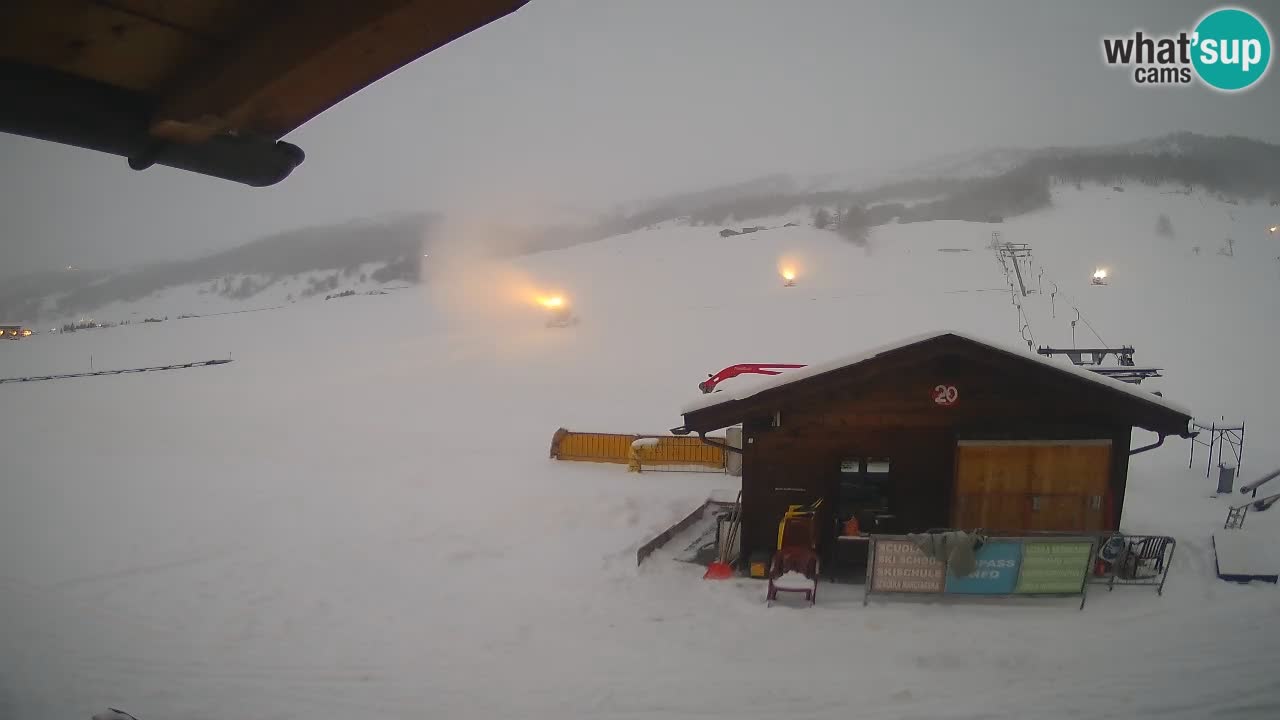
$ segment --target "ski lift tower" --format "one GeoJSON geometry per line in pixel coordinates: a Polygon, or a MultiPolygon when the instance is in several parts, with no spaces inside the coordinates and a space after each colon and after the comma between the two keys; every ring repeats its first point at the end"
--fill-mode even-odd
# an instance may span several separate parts
{"type": "Polygon", "coordinates": [[[1029,295],[1021,270],[1021,263],[1025,260],[1030,270],[1031,258],[1031,250],[1029,244],[1007,242],[999,243],[997,234],[993,233],[993,241],[998,242],[997,249],[1001,261],[1007,266],[1011,264],[1017,280],[1022,297],[1029,295]]]}
{"type": "Polygon", "coordinates": [[[1037,353],[1048,357],[1065,356],[1075,365],[1089,370],[1095,373],[1131,384],[1139,384],[1146,379],[1163,377],[1161,368],[1153,367],[1140,367],[1135,364],[1133,357],[1135,350],[1130,345],[1117,348],[1065,348],[1039,347],[1037,353]],[[1115,355],[1117,365],[1104,365],[1103,361],[1110,355],[1115,355]]]}
{"type": "Polygon", "coordinates": [[[1239,424],[1227,423],[1224,417],[1206,424],[1198,420],[1192,420],[1192,429],[1198,432],[1191,437],[1191,450],[1188,468],[1193,466],[1195,453],[1197,445],[1208,447],[1208,456],[1206,462],[1206,479],[1210,474],[1216,459],[1219,466],[1224,465],[1224,449],[1230,453],[1228,460],[1233,456],[1237,475],[1242,464],[1245,424],[1242,420],[1239,424]],[[1200,437],[1206,435],[1207,439],[1201,441],[1200,437]]]}

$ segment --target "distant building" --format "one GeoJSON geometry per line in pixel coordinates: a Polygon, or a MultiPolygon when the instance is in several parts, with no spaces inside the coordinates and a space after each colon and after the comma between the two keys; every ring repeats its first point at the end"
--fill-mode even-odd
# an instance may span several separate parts
{"type": "Polygon", "coordinates": [[[9,339],[17,339],[32,336],[32,331],[20,324],[0,324],[0,338],[9,339]]]}

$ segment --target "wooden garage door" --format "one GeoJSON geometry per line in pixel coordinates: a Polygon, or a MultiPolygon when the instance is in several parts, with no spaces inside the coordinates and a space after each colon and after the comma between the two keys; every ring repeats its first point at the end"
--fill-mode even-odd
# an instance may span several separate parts
{"type": "Polygon", "coordinates": [[[1076,440],[1051,442],[993,441],[962,441],[958,443],[955,496],[951,521],[955,527],[968,529],[1013,530],[1091,531],[1105,528],[1105,498],[1109,481],[1111,446],[1110,440],[1076,440]]]}

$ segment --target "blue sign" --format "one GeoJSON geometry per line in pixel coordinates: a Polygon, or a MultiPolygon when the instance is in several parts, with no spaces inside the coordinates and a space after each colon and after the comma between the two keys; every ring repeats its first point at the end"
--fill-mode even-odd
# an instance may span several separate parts
{"type": "Polygon", "coordinates": [[[987,541],[976,553],[977,567],[973,573],[963,577],[957,577],[948,572],[946,578],[945,592],[963,594],[1004,595],[1013,593],[1017,582],[1022,556],[1022,545],[1018,542],[987,541]]]}

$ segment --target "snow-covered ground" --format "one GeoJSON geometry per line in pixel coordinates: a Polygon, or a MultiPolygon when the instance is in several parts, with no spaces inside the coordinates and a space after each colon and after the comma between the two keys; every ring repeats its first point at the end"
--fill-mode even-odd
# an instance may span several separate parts
{"type": "MultiPolygon", "coordinates": [[[[818,362],[942,327],[1012,344],[1022,341],[1004,275],[988,246],[991,230],[1033,247],[1037,293],[1024,301],[1036,344],[1070,345],[1073,303],[1107,343],[1136,345],[1138,364],[1165,367],[1167,378],[1149,385],[1202,416],[1247,420],[1246,479],[1279,465],[1275,314],[1280,308],[1280,239],[1265,232],[1280,211],[1143,188],[1057,190],[1053,209],[998,225],[941,222],[877,227],[867,250],[803,225],[720,239],[717,227],[669,226],[497,264],[462,259],[433,286],[248,313],[38,337],[0,345],[0,376],[117,367],[233,356],[226,366],[0,387],[0,718],[84,718],[110,704],[146,720],[347,717],[696,717],[1023,718],[1030,717],[1271,718],[1280,715],[1280,593],[1273,587],[1227,585],[1214,579],[1210,533],[1222,523],[1228,498],[1211,499],[1202,464],[1188,471],[1186,441],[1133,458],[1125,528],[1170,533],[1180,541],[1165,595],[1134,588],[1092,592],[1083,612],[1070,600],[956,604],[862,603],[859,589],[823,586],[816,608],[765,607],[759,581],[703,582],[700,570],[660,552],[636,569],[635,548],[733,478],[682,473],[627,474],[622,467],[548,461],[547,446],[556,427],[643,433],[671,427],[705,375],[733,362],[818,362]],[[569,296],[582,322],[549,330],[531,298],[556,291],[569,296]],[[800,268],[798,286],[784,289],[777,270],[785,262],[800,268]],[[1096,266],[1112,269],[1110,286],[1088,285],[1096,266]],[[1155,235],[1159,213],[1170,216],[1174,238],[1155,235]],[[1227,236],[1235,239],[1234,258],[1215,254],[1227,236]]],[[[1259,513],[1246,521],[1259,542],[1280,543],[1280,516],[1259,513]]],[[[1076,341],[1092,345],[1092,332],[1080,322],[1076,341]]]]}

